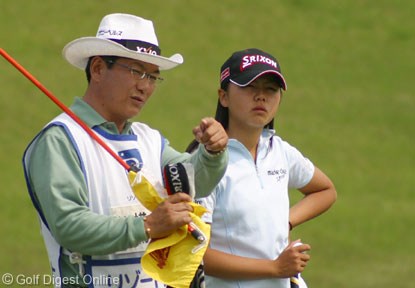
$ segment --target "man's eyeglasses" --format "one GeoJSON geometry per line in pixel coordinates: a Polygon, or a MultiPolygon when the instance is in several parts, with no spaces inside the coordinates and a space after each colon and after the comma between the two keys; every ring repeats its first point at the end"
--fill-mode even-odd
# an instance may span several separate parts
{"type": "Polygon", "coordinates": [[[164,79],[160,77],[156,76],[146,72],[143,72],[132,67],[128,65],[112,61],[113,60],[107,60],[106,62],[111,64],[115,64],[130,70],[130,72],[133,76],[135,78],[138,80],[142,80],[145,79],[149,80],[151,84],[161,84],[164,79]]]}

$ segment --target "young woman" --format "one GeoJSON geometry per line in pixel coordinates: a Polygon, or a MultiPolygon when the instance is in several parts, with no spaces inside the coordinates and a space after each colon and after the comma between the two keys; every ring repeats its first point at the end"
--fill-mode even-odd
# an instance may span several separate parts
{"type": "MultiPolygon", "coordinates": [[[[308,159],[303,156],[299,151],[276,135],[273,129],[273,120],[281,103],[282,93],[287,87],[278,62],[273,56],[258,49],[247,49],[233,53],[221,68],[219,95],[216,118],[224,127],[228,135],[229,164],[224,177],[211,195],[199,201],[212,212],[204,219],[211,224],[211,238],[209,247],[204,258],[207,287],[237,287],[286,288],[290,287],[290,277],[302,272],[311,256],[305,252],[312,248],[307,244],[299,244],[297,240],[290,243],[289,232],[292,228],[326,211],[336,201],[336,190],[331,180],[308,159]],[[305,195],[301,200],[290,208],[288,191],[291,187],[297,189],[305,195]]],[[[194,142],[189,145],[188,151],[192,151],[198,144],[194,142]]]]}

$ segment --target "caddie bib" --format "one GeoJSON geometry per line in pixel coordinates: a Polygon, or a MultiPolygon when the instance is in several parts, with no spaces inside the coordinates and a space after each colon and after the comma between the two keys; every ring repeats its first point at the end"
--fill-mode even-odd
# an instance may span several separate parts
{"type": "MultiPolygon", "coordinates": [[[[89,209],[96,214],[121,217],[132,215],[138,217],[146,216],[150,213],[137,199],[131,189],[126,170],[106,151],[94,140],[75,122],[65,114],[61,114],[48,124],[44,130],[53,125],[64,128],[78,155],[88,190],[89,209]]],[[[152,279],[142,271],[141,258],[148,244],[146,240],[135,247],[107,255],[100,256],[88,255],[81,255],[78,260],[82,281],[90,287],[140,287],[144,288],[165,287],[165,285],[152,279]]],[[[133,123],[131,127],[133,134],[125,135],[118,135],[110,134],[99,128],[93,128],[97,135],[116,153],[130,165],[135,164],[156,189],[162,197],[165,198],[161,170],[161,158],[163,139],[159,132],[142,123],[133,123]]],[[[59,261],[65,254],[73,257],[72,253],[59,245],[51,234],[39,207],[36,207],[41,220],[42,230],[52,268],[53,276],[56,280],[55,287],[61,287],[59,261]]],[[[30,144],[24,155],[24,164],[29,159],[32,148],[30,144]]],[[[25,172],[28,176],[28,169],[25,164],[25,172]]]]}

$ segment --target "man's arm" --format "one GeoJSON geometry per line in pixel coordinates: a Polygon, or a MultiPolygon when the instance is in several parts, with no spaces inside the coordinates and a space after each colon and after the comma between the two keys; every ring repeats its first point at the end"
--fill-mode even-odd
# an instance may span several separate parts
{"type": "Polygon", "coordinates": [[[59,127],[53,127],[48,130],[37,140],[30,159],[29,169],[31,185],[52,234],[60,245],[70,250],[89,255],[107,254],[133,247],[146,239],[142,218],[130,216],[125,218],[100,215],[91,212],[88,207],[88,192],[77,154],[63,129],[59,127]]]}
{"type": "Polygon", "coordinates": [[[187,153],[180,153],[168,145],[168,141],[166,140],[166,144],[162,156],[162,165],[164,166],[170,163],[185,162],[190,163],[193,165],[195,173],[195,186],[196,198],[204,197],[210,194],[219,182],[225,173],[228,161],[228,154],[227,149],[218,154],[210,154],[203,145],[200,144],[196,152],[191,154],[187,153]]]}
{"type": "Polygon", "coordinates": [[[208,196],[219,182],[225,173],[228,161],[228,153],[227,149],[228,137],[226,132],[221,124],[213,118],[203,118],[198,125],[193,130],[194,137],[200,144],[196,152],[191,154],[185,153],[180,153],[170,147],[168,141],[165,142],[165,148],[162,155],[162,166],[166,165],[170,163],[184,162],[188,162],[192,163],[195,171],[195,182],[196,198],[208,196]]]}

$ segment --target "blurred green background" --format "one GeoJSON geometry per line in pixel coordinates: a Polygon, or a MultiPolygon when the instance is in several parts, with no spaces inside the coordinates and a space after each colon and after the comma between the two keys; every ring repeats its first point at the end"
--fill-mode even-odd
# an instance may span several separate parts
{"type": "MultiPolygon", "coordinates": [[[[292,236],[312,245],[312,259],[303,275],[311,288],[356,287],[415,287],[412,280],[415,269],[413,246],[415,241],[413,205],[415,197],[411,190],[415,183],[415,92],[413,78],[415,74],[414,1],[364,1],[295,0],[289,1],[264,0],[260,1],[237,0],[219,1],[125,1],[1,0],[0,5],[0,45],[66,105],[71,105],[74,96],[82,96],[86,86],[84,73],[66,63],[60,54],[64,45],[75,38],[95,35],[99,22],[106,13],[121,12],[135,14],[154,21],[163,55],[169,56],[177,52],[184,56],[186,62],[178,68],[162,73],[166,80],[158,89],[141,114],[135,120],[143,121],[160,130],[178,150],[183,150],[192,138],[191,130],[202,117],[214,115],[219,68],[232,51],[253,47],[264,49],[278,58],[289,86],[275,122],[278,134],[298,148],[333,179],[338,191],[338,200],[329,212],[295,229],[292,236]]],[[[21,165],[21,156],[27,144],[43,126],[60,111],[56,106],[4,59],[0,59],[0,118],[1,200],[0,274],[8,273],[30,275],[50,273],[36,214],[26,191],[21,165]]],[[[292,191],[293,202],[300,194],[292,191]]]]}

